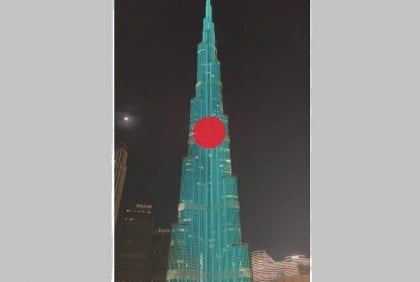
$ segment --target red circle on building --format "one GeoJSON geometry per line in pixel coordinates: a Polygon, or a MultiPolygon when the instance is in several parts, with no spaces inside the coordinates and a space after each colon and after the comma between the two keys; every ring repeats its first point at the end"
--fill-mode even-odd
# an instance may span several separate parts
{"type": "Polygon", "coordinates": [[[207,149],[215,148],[222,143],[225,137],[225,127],[223,122],[219,118],[215,117],[207,117],[201,119],[197,121],[193,128],[193,137],[196,143],[200,146],[207,149]]]}

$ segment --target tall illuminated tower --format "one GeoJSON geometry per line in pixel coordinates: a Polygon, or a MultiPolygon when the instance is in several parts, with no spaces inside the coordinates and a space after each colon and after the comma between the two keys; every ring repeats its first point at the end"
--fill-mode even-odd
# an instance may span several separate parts
{"type": "Polygon", "coordinates": [[[217,59],[216,44],[212,11],[210,0],[206,0],[205,16],[203,23],[202,41],[198,46],[196,96],[191,99],[188,151],[188,155],[183,158],[182,169],[180,201],[178,207],[178,223],[173,225],[171,237],[170,255],[167,276],[167,281],[176,282],[204,281],[209,282],[246,282],[251,281],[251,274],[248,248],[246,244],[241,243],[241,232],[236,178],[231,173],[231,166],[228,127],[228,117],[223,114],[222,99],[222,87],[220,69],[220,63],[217,59]]]}

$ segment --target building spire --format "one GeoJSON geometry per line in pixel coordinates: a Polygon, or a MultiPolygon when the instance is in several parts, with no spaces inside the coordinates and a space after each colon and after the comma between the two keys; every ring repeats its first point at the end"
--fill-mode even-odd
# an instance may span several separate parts
{"type": "Polygon", "coordinates": [[[206,0],[206,11],[205,16],[211,23],[212,19],[212,11],[211,0],[206,0]]]}
{"type": "Polygon", "coordinates": [[[212,42],[214,46],[215,44],[215,39],[214,24],[212,20],[212,11],[211,0],[206,0],[205,16],[203,20],[203,41],[212,42]]]}

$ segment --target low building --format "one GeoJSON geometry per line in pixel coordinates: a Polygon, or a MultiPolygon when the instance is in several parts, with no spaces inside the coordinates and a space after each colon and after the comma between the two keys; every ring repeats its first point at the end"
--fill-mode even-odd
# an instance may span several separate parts
{"type": "MultiPolygon", "coordinates": [[[[264,250],[252,252],[251,258],[253,277],[253,282],[261,282],[284,281],[278,279],[284,279],[290,277],[294,277],[297,279],[306,279],[305,277],[310,275],[310,260],[304,256],[300,255],[290,256],[285,257],[284,261],[276,261],[264,250]]],[[[294,281],[292,280],[285,280],[288,281],[294,281]]]]}
{"type": "Polygon", "coordinates": [[[271,282],[310,282],[310,275],[296,275],[294,276],[290,276],[274,280],[271,282]]]}

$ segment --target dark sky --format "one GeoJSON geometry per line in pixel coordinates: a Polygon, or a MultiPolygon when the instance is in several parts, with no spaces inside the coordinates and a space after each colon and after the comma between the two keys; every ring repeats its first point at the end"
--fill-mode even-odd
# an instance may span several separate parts
{"type": "MultiPolygon", "coordinates": [[[[310,211],[309,206],[309,0],[213,0],[213,17],[215,24],[218,54],[221,65],[223,86],[224,112],[229,115],[233,174],[238,177],[238,185],[243,241],[249,244],[251,251],[264,249],[275,259],[294,254],[309,254],[310,211]]],[[[143,202],[153,204],[156,225],[165,227],[176,221],[180,187],[181,159],[187,152],[187,146],[190,99],[195,95],[196,69],[196,46],[200,42],[205,0],[116,0],[115,38],[115,142],[127,143],[129,153],[127,178],[123,198],[123,206],[130,202],[143,202]],[[133,119],[131,123],[125,124],[121,122],[123,114],[129,114],[133,119]]]]}

